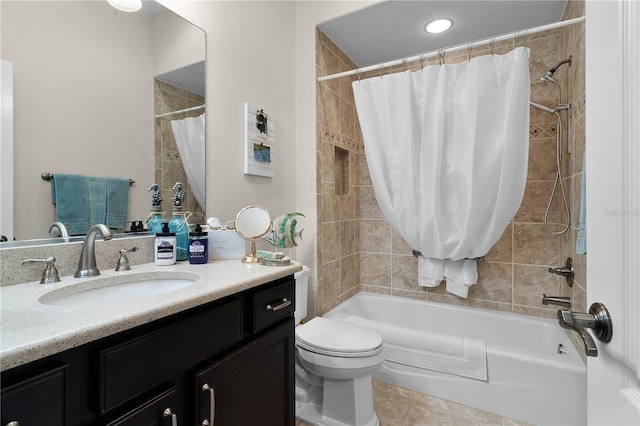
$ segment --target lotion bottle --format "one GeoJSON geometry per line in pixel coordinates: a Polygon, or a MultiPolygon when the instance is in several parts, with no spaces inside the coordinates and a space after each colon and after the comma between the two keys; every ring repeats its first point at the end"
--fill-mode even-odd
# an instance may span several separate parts
{"type": "Polygon", "coordinates": [[[170,232],[168,223],[166,221],[163,225],[162,232],[156,233],[155,246],[155,264],[161,266],[176,264],[176,240],[175,233],[170,232]]]}

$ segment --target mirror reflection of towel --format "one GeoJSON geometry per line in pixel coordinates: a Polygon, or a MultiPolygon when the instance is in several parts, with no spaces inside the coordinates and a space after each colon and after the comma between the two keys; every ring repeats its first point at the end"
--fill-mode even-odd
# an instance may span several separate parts
{"type": "Polygon", "coordinates": [[[56,207],[56,220],[65,224],[71,235],[81,235],[86,234],[91,226],[102,223],[113,229],[125,228],[128,211],[128,201],[129,183],[128,179],[93,177],[89,177],[81,175],[55,174],[52,186],[52,200],[56,207]]]}

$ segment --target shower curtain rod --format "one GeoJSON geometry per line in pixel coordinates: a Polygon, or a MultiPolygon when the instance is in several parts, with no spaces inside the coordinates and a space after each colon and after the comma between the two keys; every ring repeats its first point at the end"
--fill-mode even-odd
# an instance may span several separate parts
{"type": "Polygon", "coordinates": [[[193,111],[205,108],[205,107],[204,103],[203,105],[192,107],[166,113],[155,115],[155,118],[160,118],[172,115],[193,111]]]}
{"type": "Polygon", "coordinates": [[[579,23],[585,21],[585,16],[580,17],[528,29],[494,37],[487,38],[472,42],[453,46],[413,56],[356,69],[320,77],[318,79],[319,82],[325,81],[381,69],[397,65],[401,65],[438,56],[439,52],[453,52],[466,49],[471,47],[485,45],[526,35],[545,31],[579,23]]]}

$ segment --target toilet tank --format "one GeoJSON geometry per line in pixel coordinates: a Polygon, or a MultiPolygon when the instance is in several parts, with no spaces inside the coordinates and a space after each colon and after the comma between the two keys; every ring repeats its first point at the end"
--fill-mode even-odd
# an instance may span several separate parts
{"type": "Polygon", "coordinates": [[[295,325],[299,324],[307,315],[308,284],[310,271],[307,266],[303,266],[303,270],[295,273],[294,277],[295,279],[295,315],[295,325]]]}

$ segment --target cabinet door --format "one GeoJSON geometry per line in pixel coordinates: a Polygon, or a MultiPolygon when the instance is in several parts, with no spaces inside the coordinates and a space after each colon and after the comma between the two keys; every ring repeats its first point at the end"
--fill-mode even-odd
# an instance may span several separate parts
{"type": "Polygon", "coordinates": [[[9,424],[24,426],[40,425],[55,426],[62,426],[67,424],[66,416],[66,397],[67,365],[60,367],[32,377],[8,387],[2,389],[1,406],[1,422],[3,426],[9,424]]]}
{"type": "Polygon", "coordinates": [[[292,318],[232,354],[197,374],[196,379],[197,407],[197,425],[223,425],[282,426],[295,424],[294,390],[294,322],[292,318]]]}
{"type": "Polygon", "coordinates": [[[173,426],[178,424],[177,419],[177,400],[176,387],[173,388],[161,394],[118,419],[108,424],[107,426],[173,426]]]}

